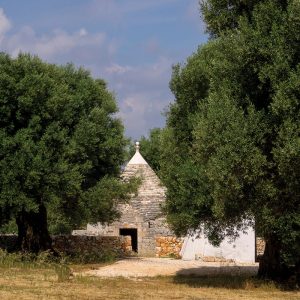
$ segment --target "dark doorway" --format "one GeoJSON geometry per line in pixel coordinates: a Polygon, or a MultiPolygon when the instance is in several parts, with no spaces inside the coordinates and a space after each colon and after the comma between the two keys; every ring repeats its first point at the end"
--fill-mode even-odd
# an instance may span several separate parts
{"type": "Polygon", "coordinates": [[[132,245],[132,249],[133,251],[138,252],[138,246],[137,233],[137,229],[135,228],[120,228],[120,235],[127,236],[131,236],[132,245]]]}

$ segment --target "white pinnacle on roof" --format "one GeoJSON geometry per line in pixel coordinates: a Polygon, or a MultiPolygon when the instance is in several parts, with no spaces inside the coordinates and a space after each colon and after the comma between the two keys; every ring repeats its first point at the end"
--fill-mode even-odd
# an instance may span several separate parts
{"type": "Polygon", "coordinates": [[[148,165],[148,164],[142,156],[139,151],[140,145],[139,147],[139,142],[136,142],[136,147],[135,145],[136,151],[136,152],[129,162],[128,163],[127,165],[139,164],[142,165],[148,165]]]}

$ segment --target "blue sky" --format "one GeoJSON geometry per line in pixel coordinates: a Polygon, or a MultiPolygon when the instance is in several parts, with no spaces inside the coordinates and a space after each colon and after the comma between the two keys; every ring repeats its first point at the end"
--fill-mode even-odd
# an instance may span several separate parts
{"type": "Polygon", "coordinates": [[[205,27],[200,17],[198,5],[198,0],[46,0],[1,0],[0,5],[0,51],[5,51],[15,56],[21,51],[39,55],[43,59],[52,63],[64,64],[71,61],[77,66],[83,66],[91,71],[93,77],[100,77],[106,80],[110,89],[115,93],[120,111],[118,115],[123,120],[127,136],[137,139],[142,135],[147,135],[151,128],[164,126],[165,119],[162,113],[173,100],[173,96],[170,92],[168,86],[171,74],[172,65],[183,61],[195,51],[200,44],[206,42],[205,27]]]}

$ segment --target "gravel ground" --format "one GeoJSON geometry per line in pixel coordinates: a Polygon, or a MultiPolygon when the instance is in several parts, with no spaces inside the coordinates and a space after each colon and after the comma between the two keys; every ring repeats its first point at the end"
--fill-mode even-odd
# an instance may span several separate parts
{"type": "Polygon", "coordinates": [[[160,276],[181,275],[204,275],[219,274],[238,275],[242,274],[255,275],[258,268],[258,264],[227,263],[222,263],[212,262],[210,263],[198,261],[188,261],[165,258],[143,258],[140,257],[136,258],[129,258],[118,261],[115,263],[95,270],[91,270],[84,273],[86,275],[105,277],[152,277],[162,275],[160,276]]]}

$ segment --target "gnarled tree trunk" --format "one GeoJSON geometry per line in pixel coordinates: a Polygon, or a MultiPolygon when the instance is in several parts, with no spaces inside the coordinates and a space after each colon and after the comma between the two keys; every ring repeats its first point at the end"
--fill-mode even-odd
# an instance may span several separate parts
{"type": "Polygon", "coordinates": [[[287,266],[282,262],[281,256],[281,245],[279,241],[275,235],[267,238],[266,241],[265,250],[262,258],[259,264],[258,276],[261,278],[270,279],[278,281],[281,281],[288,278],[290,274],[287,266]]]}
{"type": "Polygon", "coordinates": [[[52,241],[48,231],[47,218],[47,212],[45,206],[41,203],[37,212],[28,212],[24,211],[20,212],[16,219],[16,221],[18,228],[18,248],[22,251],[36,253],[47,250],[52,249],[52,241]]]}

